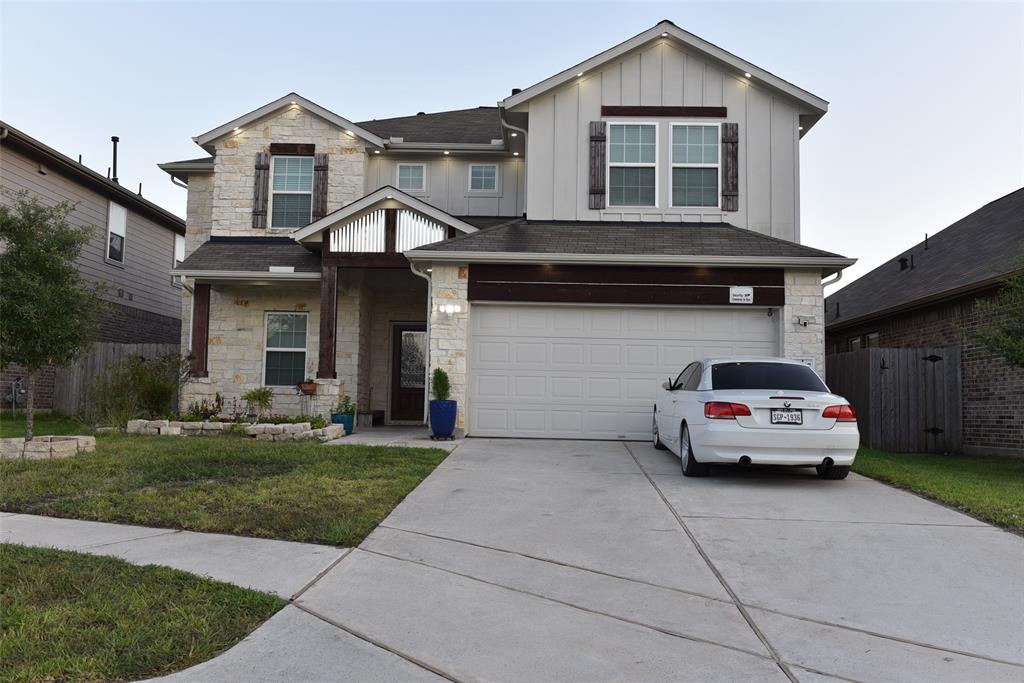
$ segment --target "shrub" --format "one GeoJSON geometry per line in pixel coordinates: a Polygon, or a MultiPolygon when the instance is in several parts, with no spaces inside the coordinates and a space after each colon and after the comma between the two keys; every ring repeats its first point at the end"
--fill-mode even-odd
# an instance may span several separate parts
{"type": "Polygon", "coordinates": [[[351,398],[347,395],[343,395],[340,399],[333,412],[345,415],[355,415],[355,405],[351,402],[351,398]]]}
{"type": "Polygon", "coordinates": [[[200,420],[209,420],[216,417],[223,410],[224,401],[219,391],[212,400],[205,398],[198,402],[191,402],[188,408],[188,414],[200,420]]]}
{"type": "Polygon", "coordinates": [[[108,367],[95,381],[91,387],[88,414],[84,416],[94,423],[113,425],[123,425],[130,419],[138,417],[155,418],[166,417],[171,413],[173,400],[183,374],[186,362],[174,353],[151,359],[135,356],[108,367]]]}
{"type": "Polygon", "coordinates": [[[448,400],[450,396],[450,382],[449,377],[446,371],[440,368],[436,368],[433,372],[432,377],[432,391],[436,400],[448,400]]]}
{"type": "Polygon", "coordinates": [[[242,398],[246,403],[246,407],[249,414],[256,413],[259,417],[265,412],[270,410],[273,400],[273,393],[271,389],[267,387],[261,387],[249,391],[243,394],[242,398]]]}

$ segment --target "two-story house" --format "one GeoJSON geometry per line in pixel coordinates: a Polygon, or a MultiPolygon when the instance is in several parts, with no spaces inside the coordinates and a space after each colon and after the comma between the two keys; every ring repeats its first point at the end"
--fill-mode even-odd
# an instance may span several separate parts
{"type": "Polygon", "coordinates": [[[193,378],[183,392],[183,404],[219,392],[229,399],[259,385],[275,388],[275,410],[325,412],[342,392],[387,423],[424,422],[427,375],[437,366],[449,372],[460,408],[459,427],[471,435],[636,439],[649,438],[654,387],[696,358],[720,354],[779,355],[801,359],[824,373],[822,281],[854,261],[800,244],[799,142],[828,110],[826,101],[663,20],[647,31],[488,107],[354,123],[293,93],[194,138],[210,157],[161,165],[188,186],[187,258],[175,271],[186,281],[184,341],[194,356],[193,378]],[[315,397],[298,397],[294,384],[310,377],[318,384],[315,397]]]}
{"type": "MultiPolygon", "coordinates": [[[[85,278],[107,284],[104,296],[109,304],[102,315],[98,341],[122,344],[179,344],[181,332],[181,285],[167,271],[184,258],[185,221],[143,197],[140,193],[119,184],[6,123],[0,122],[0,203],[9,204],[17,192],[23,191],[47,205],[67,201],[74,206],[67,219],[70,224],[93,227],[92,238],[83,248],[76,264],[85,278]]],[[[35,407],[47,409],[54,405],[54,367],[44,370],[37,379],[35,407]]],[[[11,383],[26,375],[23,368],[10,364],[0,367],[0,396],[11,396],[11,383]]]]}

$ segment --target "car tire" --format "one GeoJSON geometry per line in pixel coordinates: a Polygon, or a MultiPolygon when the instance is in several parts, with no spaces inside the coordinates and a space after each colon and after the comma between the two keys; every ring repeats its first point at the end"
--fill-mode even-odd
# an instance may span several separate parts
{"type": "Polygon", "coordinates": [[[665,450],[668,448],[661,442],[657,422],[656,414],[652,421],[652,429],[653,447],[658,450],[665,450]]]}
{"type": "Polygon", "coordinates": [[[680,453],[681,467],[683,475],[689,477],[695,477],[708,476],[711,467],[706,463],[700,463],[694,458],[693,451],[688,431],[688,427],[684,424],[682,427],[680,439],[680,453]]]}
{"type": "Polygon", "coordinates": [[[841,480],[846,479],[851,469],[851,466],[842,466],[832,465],[828,466],[822,465],[817,465],[816,470],[819,478],[830,480],[841,480]]]}

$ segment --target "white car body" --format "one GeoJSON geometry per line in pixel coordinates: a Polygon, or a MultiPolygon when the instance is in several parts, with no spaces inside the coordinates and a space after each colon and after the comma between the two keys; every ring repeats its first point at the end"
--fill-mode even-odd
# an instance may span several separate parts
{"type": "Polygon", "coordinates": [[[658,387],[654,418],[654,438],[678,456],[685,459],[685,429],[688,434],[692,456],[699,463],[763,464],[801,466],[848,467],[853,464],[860,440],[856,421],[844,421],[822,416],[828,406],[849,406],[847,399],[829,392],[822,381],[820,391],[792,389],[715,389],[711,380],[715,365],[777,363],[804,366],[800,362],[779,358],[729,357],[703,359],[690,364],[678,376],[658,387]],[[717,420],[705,416],[705,407],[710,401],[748,406],[750,414],[717,420]],[[772,409],[779,410],[779,416],[799,410],[802,424],[772,424],[772,409]]]}

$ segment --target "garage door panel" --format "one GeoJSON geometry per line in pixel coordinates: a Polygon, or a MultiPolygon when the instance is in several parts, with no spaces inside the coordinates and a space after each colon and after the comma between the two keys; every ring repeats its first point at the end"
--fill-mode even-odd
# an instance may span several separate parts
{"type": "Polygon", "coordinates": [[[632,308],[621,307],[474,304],[471,311],[469,426],[471,435],[561,438],[627,439],[644,440],[649,439],[651,409],[657,384],[677,375],[689,362],[702,357],[728,355],[777,355],[777,318],[769,317],[763,309],[632,308]]]}

